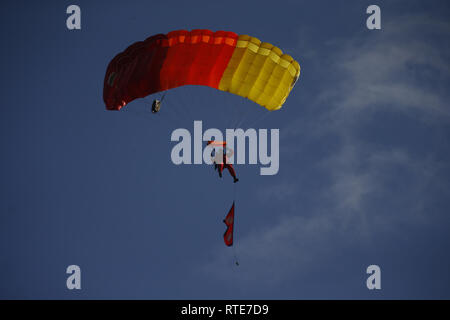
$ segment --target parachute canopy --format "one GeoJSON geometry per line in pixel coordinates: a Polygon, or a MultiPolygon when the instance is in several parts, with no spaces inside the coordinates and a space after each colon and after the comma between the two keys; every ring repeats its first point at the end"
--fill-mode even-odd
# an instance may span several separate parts
{"type": "Polygon", "coordinates": [[[238,35],[234,32],[202,30],[179,30],[164,34],[158,34],[133,44],[113,58],[107,69],[104,81],[103,99],[108,110],[119,110],[128,103],[138,98],[142,98],[151,94],[185,85],[203,85],[232,93],[249,99],[270,110],[277,110],[282,106],[298,78],[300,73],[300,65],[291,56],[282,53],[281,49],[247,35],[238,35]]]}

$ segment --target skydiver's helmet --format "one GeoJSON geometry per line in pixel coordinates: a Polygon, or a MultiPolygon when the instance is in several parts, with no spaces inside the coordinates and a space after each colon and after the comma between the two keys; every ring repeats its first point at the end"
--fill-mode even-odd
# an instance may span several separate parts
{"type": "Polygon", "coordinates": [[[156,113],[159,112],[161,105],[161,101],[160,101],[156,99],[156,100],[153,101],[152,108],[152,113],[156,113]]]}

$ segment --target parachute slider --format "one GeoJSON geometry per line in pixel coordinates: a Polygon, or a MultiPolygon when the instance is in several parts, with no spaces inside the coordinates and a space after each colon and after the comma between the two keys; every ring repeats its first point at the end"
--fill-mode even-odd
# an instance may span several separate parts
{"type": "Polygon", "coordinates": [[[226,146],[226,141],[219,141],[209,140],[208,142],[207,140],[207,145],[218,146],[226,146]]]}

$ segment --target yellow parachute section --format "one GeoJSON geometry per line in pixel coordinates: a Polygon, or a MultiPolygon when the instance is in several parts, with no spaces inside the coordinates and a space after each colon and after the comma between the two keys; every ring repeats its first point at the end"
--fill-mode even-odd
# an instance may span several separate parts
{"type": "Polygon", "coordinates": [[[219,86],[219,90],[226,91],[249,99],[264,107],[270,111],[280,109],[300,75],[300,64],[289,55],[282,53],[281,49],[268,43],[262,42],[257,38],[246,35],[239,35],[237,44],[232,56],[222,76],[219,86]]]}

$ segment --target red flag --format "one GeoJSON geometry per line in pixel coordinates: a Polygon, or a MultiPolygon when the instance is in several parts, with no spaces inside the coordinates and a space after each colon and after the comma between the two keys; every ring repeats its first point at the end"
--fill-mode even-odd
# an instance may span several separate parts
{"type": "Polygon", "coordinates": [[[232,246],[233,244],[233,237],[234,217],[234,207],[235,205],[233,201],[233,204],[229,212],[226,217],[223,221],[227,226],[227,229],[224,234],[224,241],[227,246],[232,246]]]}

